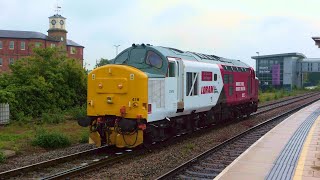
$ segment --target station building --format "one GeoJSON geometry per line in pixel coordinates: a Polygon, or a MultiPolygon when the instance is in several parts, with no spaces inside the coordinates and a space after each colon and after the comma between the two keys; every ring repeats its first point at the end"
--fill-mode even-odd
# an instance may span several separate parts
{"type": "Polygon", "coordinates": [[[66,18],[58,14],[49,17],[49,23],[48,36],[40,32],[28,31],[6,30],[0,30],[0,73],[3,72],[9,71],[9,65],[13,63],[18,59],[31,55],[34,47],[46,48],[51,47],[56,47],[61,48],[61,51],[66,54],[69,58],[77,59],[82,66],[83,64],[83,52],[84,46],[81,45],[67,38],[66,22],[66,18]]]}
{"type": "Polygon", "coordinates": [[[320,58],[308,58],[304,55],[300,53],[284,53],[282,54],[277,54],[258,56],[254,56],[251,58],[256,60],[256,75],[260,82],[260,88],[264,90],[270,87],[278,88],[282,88],[290,90],[294,87],[303,87],[305,80],[309,73],[320,72],[320,58]]]}

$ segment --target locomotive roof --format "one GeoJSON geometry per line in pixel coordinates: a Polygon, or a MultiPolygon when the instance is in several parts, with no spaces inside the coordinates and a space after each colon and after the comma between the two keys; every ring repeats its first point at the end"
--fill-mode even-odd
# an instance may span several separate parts
{"type": "Polygon", "coordinates": [[[215,55],[211,55],[194,52],[187,51],[183,51],[178,49],[168,47],[156,46],[151,46],[149,47],[153,48],[163,54],[163,56],[168,57],[176,57],[187,60],[203,62],[219,64],[226,65],[231,65],[241,67],[250,67],[247,64],[239,60],[229,59],[221,57],[215,55]]]}
{"type": "Polygon", "coordinates": [[[133,44],[132,46],[124,50],[119,54],[115,58],[111,63],[118,64],[126,64],[135,67],[139,69],[143,69],[144,72],[148,74],[149,77],[159,77],[165,76],[167,72],[168,62],[166,59],[169,57],[176,58],[180,58],[184,60],[194,61],[199,62],[203,62],[215,64],[220,64],[230,66],[234,66],[246,68],[249,68],[249,66],[239,60],[228,59],[214,55],[210,55],[193,52],[187,51],[182,51],[178,49],[167,47],[147,45],[143,44],[139,45],[133,44]],[[145,63],[146,52],[151,50],[158,54],[161,58],[163,60],[159,67],[153,66],[145,63]]]}

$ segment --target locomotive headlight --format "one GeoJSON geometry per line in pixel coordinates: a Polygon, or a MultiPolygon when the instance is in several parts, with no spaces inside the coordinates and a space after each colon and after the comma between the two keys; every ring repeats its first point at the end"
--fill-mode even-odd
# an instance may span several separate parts
{"type": "Polygon", "coordinates": [[[102,83],[99,83],[98,87],[101,89],[102,89],[103,85],[102,83]]]}
{"type": "Polygon", "coordinates": [[[107,99],[107,103],[109,104],[113,104],[113,102],[112,97],[108,96],[107,99]]]}

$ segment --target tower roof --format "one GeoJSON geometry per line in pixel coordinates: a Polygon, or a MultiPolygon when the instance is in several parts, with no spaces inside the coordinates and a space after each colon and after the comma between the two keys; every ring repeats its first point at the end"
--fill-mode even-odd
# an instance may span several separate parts
{"type": "Polygon", "coordinates": [[[59,14],[53,14],[55,15],[48,17],[51,18],[59,18],[66,19],[66,18],[59,14]]]}

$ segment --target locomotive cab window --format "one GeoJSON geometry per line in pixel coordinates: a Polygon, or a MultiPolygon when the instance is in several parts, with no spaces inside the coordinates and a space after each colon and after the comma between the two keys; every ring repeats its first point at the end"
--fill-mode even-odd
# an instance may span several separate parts
{"type": "Polygon", "coordinates": [[[121,64],[125,63],[128,59],[128,51],[124,51],[126,52],[123,52],[119,55],[117,56],[115,60],[115,64],[121,64]]]}
{"type": "Polygon", "coordinates": [[[148,51],[146,60],[146,64],[148,64],[157,68],[161,68],[162,67],[163,61],[159,55],[152,51],[148,51]]]}
{"type": "Polygon", "coordinates": [[[147,50],[143,49],[135,48],[137,49],[132,49],[130,53],[130,62],[129,60],[130,64],[138,63],[136,64],[143,64],[145,57],[146,51],[147,50]]]}
{"type": "Polygon", "coordinates": [[[168,73],[168,77],[175,77],[175,68],[176,70],[175,66],[175,62],[169,62],[168,73]]]}

